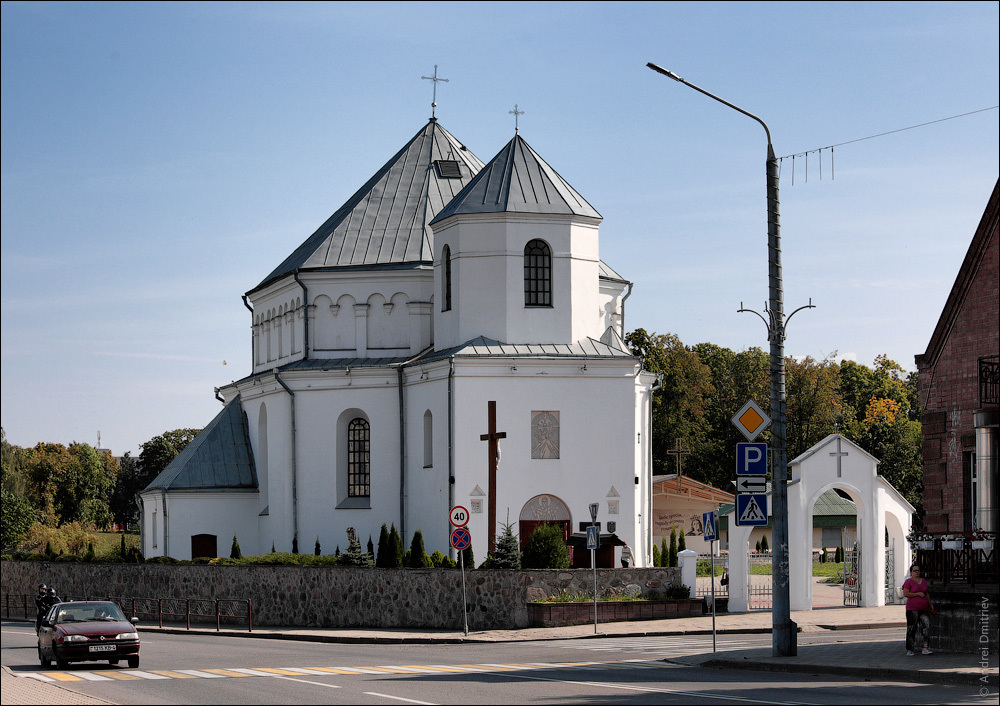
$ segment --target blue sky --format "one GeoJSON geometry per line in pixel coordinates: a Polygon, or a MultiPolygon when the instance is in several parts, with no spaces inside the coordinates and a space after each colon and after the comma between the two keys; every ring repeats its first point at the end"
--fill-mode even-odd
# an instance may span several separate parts
{"type": "Polygon", "coordinates": [[[250,372],[250,315],[240,299],[388,160],[430,118],[431,82],[420,79],[439,67],[437,118],[485,162],[513,136],[513,106],[519,105],[521,135],[602,214],[601,258],[636,285],[627,305],[626,328],[675,333],[687,344],[709,341],[736,350],[766,345],[764,326],[757,316],[735,313],[741,304],[760,310],[767,298],[764,132],[756,122],[646,68],[652,61],[766,120],[779,157],[846,142],[830,153],[803,159],[781,161],[781,218],[786,312],[812,301],[818,308],[797,314],[788,327],[787,354],[850,357],[868,365],[881,353],[912,369],[914,356],[924,350],[998,175],[998,113],[995,109],[859,142],[850,141],[998,105],[998,3],[111,3],[2,3],[2,356],[2,424],[12,444],[83,441],[124,453],[168,429],[204,426],[220,409],[212,389],[250,372]]]}

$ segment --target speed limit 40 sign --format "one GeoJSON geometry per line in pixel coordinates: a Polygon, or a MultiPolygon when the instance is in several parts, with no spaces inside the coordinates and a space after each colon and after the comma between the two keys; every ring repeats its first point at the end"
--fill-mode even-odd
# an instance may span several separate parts
{"type": "Polygon", "coordinates": [[[450,523],[455,527],[463,527],[467,525],[469,521],[469,510],[463,506],[458,505],[451,508],[450,515],[450,523]]]}

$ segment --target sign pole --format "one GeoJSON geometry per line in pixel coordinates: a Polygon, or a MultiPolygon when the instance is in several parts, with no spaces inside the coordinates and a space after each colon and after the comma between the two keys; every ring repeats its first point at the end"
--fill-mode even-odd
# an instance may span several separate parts
{"type": "Polygon", "coordinates": [[[593,573],[594,593],[594,633],[598,634],[598,610],[597,601],[598,589],[596,567],[596,548],[599,543],[599,532],[596,526],[596,521],[599,508],[599,503],[591,503],[589,508],[592,519],[592,528],[591,533],[597,535],[595,542],[588,542],[591,546],[591,560],[593,573]]]}
{"type": "Polygon", "coordinates": [[[462,581],[463,607],[464,629],[464,635],[467,636],[469,631],[468,626],[468,607],[466,595],[466,585],[464,569],[464,551],[459,552],[462,581]]]}
{"type": "Polygon", "coordinates": [[[715,575],[714,571],[715,567],[714,557],[715,553],[715,542],[713,539],[710,543],[711,575],[712,616],[713,653],[716,653],[716,604],[715,581],[715,575]]]}

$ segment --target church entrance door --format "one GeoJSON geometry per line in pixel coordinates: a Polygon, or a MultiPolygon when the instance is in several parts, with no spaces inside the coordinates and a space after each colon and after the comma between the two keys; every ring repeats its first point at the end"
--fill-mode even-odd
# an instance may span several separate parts
{"type": "Polygon", "coordinates": [[[571,518],[568,508],[562,500],[555,496],[543,494],[534,497],[525,504],[520,513],[518,530],[520,547],[523,551],[525,544],[537,527],[543,524],[559,524],[563,529],[563,535],[565,540],[569,539],[571,524],[571,518]]]}

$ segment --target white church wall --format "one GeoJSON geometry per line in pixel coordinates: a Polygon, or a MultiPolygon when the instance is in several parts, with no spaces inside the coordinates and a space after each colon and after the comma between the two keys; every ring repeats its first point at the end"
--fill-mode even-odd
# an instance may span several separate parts
{"type": "Polygon", "coordinates": [[[406,374],[405,403],[407,414],[406,492],[407,496],[404,538],[407,548],[414,532],[421,531],[428,554],[436,550],[447,556],[450,552],[449,539],[451,526],[448,517],[448,512],[452,504],[448,441],[448,360],[430,366],[408,369],[406,374]]]}
{"type": "Polygon", "coordinates": [[[260,553],[257,543],[256,508],[258,501],[256,492],[168,492],[152,491],[143,495],[143,552],[145,556],[168,556],[181,560],[191,560],[191,537],[200,534],[216,535],[218,556],[229,556],[233,535],[238,537],[243,554],[260,553]]]}
{"type": "Polygon", "coordinates": [[[451,347],[480,336],[510,343],[572,343],[587,337],[600,338],[604,331],[599,280],[598,229],[595,223],[536,214],[491,214],[471,216],[456,216],[436,226],[436,291],[442,291],[441,252],[446,245],[451,252],[452,306],[451,311],[440,311],[440,300],[435,320],[435,341],[438,348],[451,347]],[[534,239],[544,240],[552,254],[552,307],[525,307],[524,302],[524,247],[534,239]]]}
{"type": "Polygon", "coordinates": [[[635,483],[637,456],[641,451],[635,426],[634,366],[590,360],[457,361],[454,385],[456,398],[455,433],[456,502],[469,507],[476,498],[482,501],[481,513],[470,507],[473,545],[478,561],[485,559],[488,537],[488,503],[472,494],[477,487],[489,492],[487,445],[479,436],[487,432],[487,401],[497,400],[497,428],[508,435],[500,442],[501,454],[497,483],[497,521],[504,521],[508,512],[515,523],[525,502],[538,494],[556,495],[571,511],[572,530],[577,531],[581,521],[589,521],[589,503],[600,503],[599,522],[616,521],[620,538],[637,547],[637,487],[635,483]],[[531,414],[536,411],[559,412],[559,458],[532,459],[531,414]]]}

